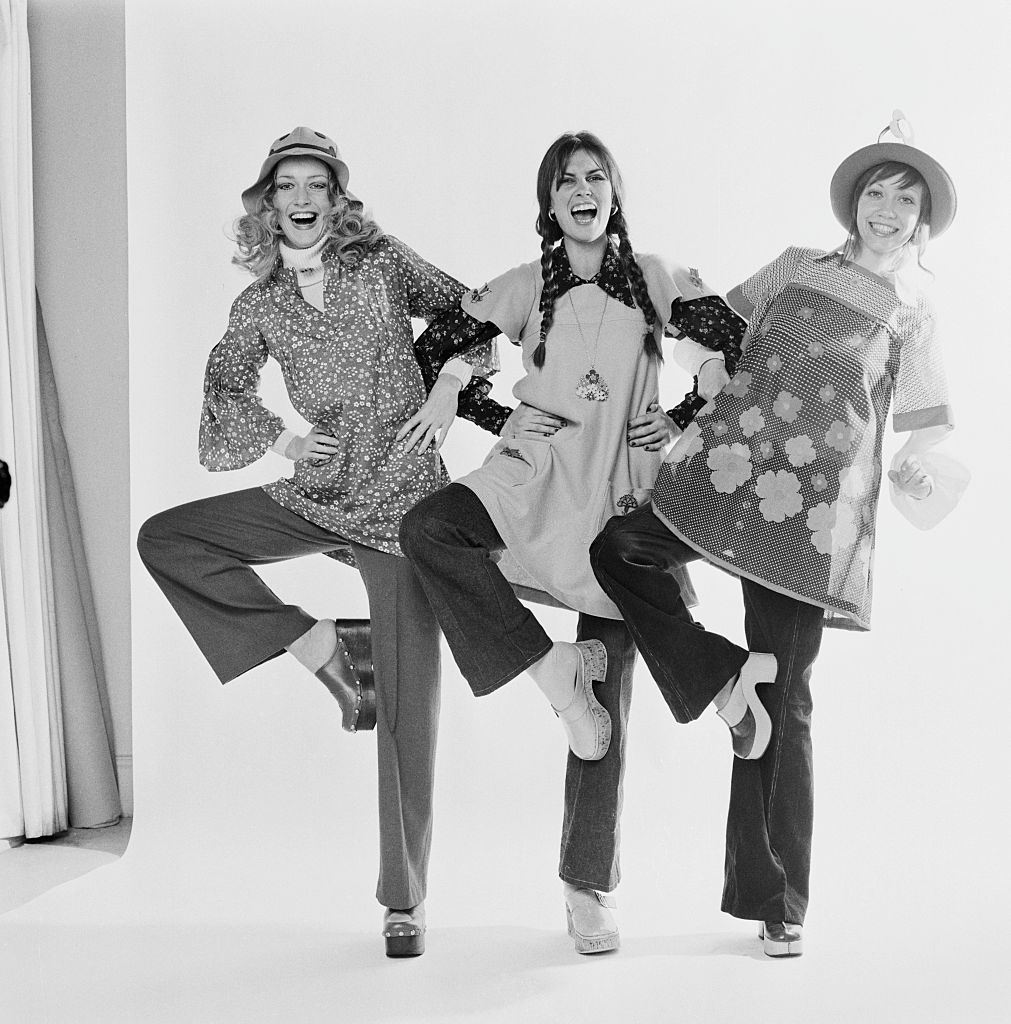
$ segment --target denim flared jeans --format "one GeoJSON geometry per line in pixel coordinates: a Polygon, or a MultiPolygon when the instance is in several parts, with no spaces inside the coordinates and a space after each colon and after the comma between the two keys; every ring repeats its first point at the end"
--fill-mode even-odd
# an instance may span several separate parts
{"type": "MultiPolygon", "coordinates": [[[[739,918],[803,924],[808,902],[813,810],[810,677],[820,646],[824,610],[741,577],[745,609],[745,629],[749,650],[775,654],[779,666],[775,685],[761,687],[758,692],[773,721],[771,744],[762,758],[752,761],[734,759],[727,827],[723,910],[739,918]]],[[[670,531],[647,505],[626,516],[612,519],[591,546],[591,563],[601,587],[622,611],[631,634],[677,722],[694,721],[748,657],[748,651],[693,622],[672,570],[702,556],[670,531]]]]}
{"type": "MultiPolygon", "coordinates": [[[[402,549],[410,559],[442,627],[453,656],[475,695],[489,694],[517,676],[548,652],[552,641],[529,608],[522,603],[497,566],[497,556],[505,546],[481,500],[463,484],[452,484],[421,502],[403,518],[400,537],[402,549]]],[[[612,717],[612,733],[609,751],[600,761],[588,762],[567,754],[559,876],[570,884],[605,891],[614,890],[620,879],[620,820],[628,718],[636,647],[622,621],[585,614],[578,617],[577,640],[600,639],[608,651],[607,679],[595,686],[596,696],[612,717]]]]}

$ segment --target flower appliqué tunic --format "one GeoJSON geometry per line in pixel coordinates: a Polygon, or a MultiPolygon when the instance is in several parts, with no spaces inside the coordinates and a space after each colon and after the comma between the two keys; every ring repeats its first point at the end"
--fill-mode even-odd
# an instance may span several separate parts
{"type": "Polygon", "coordinates": [[[890,283],[831,253],[793,247],[728,295],[729,303],[750,320],[737,373],[686,429],[659,472],[653,497],[654,508],[672,531],[718,566],[825,609],[831,624],[870,629],[875,518],[882,472],[881,447],[888,407],[894,400],[893,427],[899,431],[953,424],[931,308],[922,295],[903,302],[890,283]]]}
{"type": "Polygon", "coordinates": [[[400,240],[388,235],[351,266],[325,254],[324,312],[302,299],[293,271],[279,268],[265,282],[249,285],[232,304],[227,332],[211,352],[206,368],[199,443],[201,464],[212,471],[246,467],[266,453],[285,428],[282,419],[264,407],[257,393],[260,371],[269,356],[279,363],[292,405],[307,421],[336,437],[340,450],[325,462],[297,461],[293,476],[267,485],[262,489],[283,507],[347,540],[388,553],[401,554],[398,541],[399,522],[409,509],[449,481],[439,454],[408,452],[394,439],[399,428],[428,397],[414,351],[412,316],[428,320],[460,303],[464,286],[422,259],[400,240]]]}
{"type": "MultiPolygon", "coordinates": [[[[569,608],[608,618],[622,617],[597,584],[589,563],[588,548],[606,521],[648,501],[664,453],[627,445],[627,420],[644,413],[658,397],[657,366],[642,347],[647,324],[641,309],[623,304],[592,282],[571,288],[556,305],[543,367],[537,369],[531,360],[539,339],[542,279],[539,261],[514,268],[465,298],[460,306],[477,321],[492,322],[521,348],[525,375],[513,388],[515,399],[564,419],[567,425],[545,440],[522,439],[505,433],[480,468],[458,479],[480,497],[506,546],[499,566],[510,581],[545,592],[569,608]],[[590,368],[597,323],[601,324],[593,365],[606,382],[610,393],[607,401],[587,401],[576,394],[577,385],[590,368]]],[[[689,271],[666,265],[656,256],[636,255],[662,329],[667,323],[674,300],[682,295],[690,299],[710,293],[701,283],[692,284],[689,271]]]]}

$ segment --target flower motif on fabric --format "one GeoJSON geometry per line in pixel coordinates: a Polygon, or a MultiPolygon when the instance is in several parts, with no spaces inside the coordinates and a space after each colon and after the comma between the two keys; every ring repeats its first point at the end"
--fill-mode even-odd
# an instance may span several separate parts
{"type": "Polygon", "coordinates": [[[789,439],[784,443],[783,447],[792,466],[801,467],[809,464],[817,458],[812,439],[806,435],[800,435],[789,439]]]}
{"type": "Polygon", "coordinates": [[[796,420],[803,405],[803,400],[786,391],[782,390],[773,404],[773,413],[784,422],[791,423],[796,420]]]}
{"type": "Polygon", "coordinates": [[[759,510],[766,520],[772,522],[781,522],[801,511],[803,503],[800,491],[800,482],[796,475],[788,471],[766,471],[756,480],[755,493],[762,499],[759,504],[759,510]]]}
{"type": "Polygon", "coordinates": [[[830,504],[823,502],[808,511],[806,525],[812,533],[811,543],[822,555],[829,555],[851,545],[857,537],[857,530],[852,510],[845,502],[835,501],[830,504]]]}
{"type": "Polygon", "coordinates": [[[518,449],[508,446],[504,446],[500,449],[498,454],[526,463],[527,463],[527,459],[523,455],[518,449]]]}
{"type": "Polygon", "coordinates": [[[728,431],[729,427],[723,420],[715,422],[712,426],[712,431],[715,437],[719,437],[725,435],[728,431]]]}
{"type": "Polygon", "coordinates": [[[695,423],[691,423],[681,435],[673,448],[667,460],[671,464],[687,463],[702,450],[704,445],[700,429],[695,423]]]}
{"type": "Polygon", "coordinates": [[[783,364],[781,358],[778,354],[774,353],[768,357],[766,361],[766,365],[771,373],[778,373],[783,364]]]}
{"type": "Polygon", "coordinates": [[[819,473],[812,475],[810,481],[812,489],[816,492],[821,492],[827,489],[828,483],[826,476],[822,473],[819,473]]]}
{"type": "Polygon", "coordinates": [[[724,390],[735,397],[742,398],[747,395],[752,379],[752,374],[747,371],[740,371],[729,381],[724,390]]]}
{"type": "Polygon", "coordinates": [[[486,283],[480,288],[473,289],[470,294],[470,300],[476,303],[482,301],[483,297],[490,292],[489,285],[486,283]]]}
{"type": "Polygon", "coordinates": [[[811,320],[814,315],[814,310],[809,307],[802,307],[797,312],[797,317],[806,322],[811,320]]]}
{"type": "Polygon", "coordinates": [[[721,444],[710,452],[707,461],[708,466],[712,471],[710,478],[715,490],[721,493],[731,494],[749,480],[752,474],[751,452],[748,446],[737,443],[731,445],[721,444]]]}
{"type": "Polygon", "coordinates": [[[836,392],[834,388],[831,384],[824,384],[819,390],[819,396],[824,404],[832,403],[836,396],[836,392]]]}
{"type": "Polygon", "coordinates": [[[774,444],[770,441],[762,441],[759,446],[759,451],[762,459],[766,461],[774,457],[775,452],[774,444]]]}
{"type": "Polygon", "coordinates": [[[808,354],[813,358],[817,359],[824,355],[825,349],[823,344],[819,341],[811,341],[807,347],[808,354]]]}
{"type": "Polygon", "coordinates": [[[739,424],[744,436],[750,438],[765,427],[765,420],[758,406],[753,406],[740,415],[739,420],[739,424]]]}
{"type": "Polygon", "coordinates": [[[639,506],[633,494],[629,492],[621,496],[616,503],[617,507],[621,510],[623,515],[627,515],[633,510],[639,506]]]}
{"type": "Polygon", "coordinates": [[[825,442],[828,446],[841,453],[845,453],[852,445],[856,433],[854,428],[839,420],[834,420],[829,427],[825,436],[825,442]]]}
{"type": "Polygon", "coordinates": [[[839,496],[853,500],[860,497],[868,490],[868,480],[867,475],[860,466],[850,466],[840,470],[838,475],[839,489],[839,496]]]}

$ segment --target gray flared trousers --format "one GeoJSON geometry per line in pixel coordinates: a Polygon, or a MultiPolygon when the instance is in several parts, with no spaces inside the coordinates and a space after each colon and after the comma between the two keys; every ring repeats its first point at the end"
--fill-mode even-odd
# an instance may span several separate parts
{"type": "Polygon", "coordinates": [[[377,703],[378,783],[380,842],[380,870],[376,896],[384,907],[411,908],[425,898],[432,831],[434,766],[440,698],[439,625],[407,559],[353,544],[287,510],[257,487],[188,503],[155,515],[142,526],[137,540],[141,558],[223,684],[278,655],[317,621],[300,608],[281,601],[251,567],[351,546],[369,597],[377,703]]]}

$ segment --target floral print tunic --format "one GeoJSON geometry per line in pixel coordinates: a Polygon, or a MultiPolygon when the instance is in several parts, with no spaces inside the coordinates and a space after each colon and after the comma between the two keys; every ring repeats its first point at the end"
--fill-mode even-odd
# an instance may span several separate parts
{"type": "MultiPolygon", "coordinates": [[[[201,464],[214,471],[242,468],[264,455],[285,429],[282,420],[263,405],[257,394],[260,371],[269,356],[279,363],[290,400],[302,417],[337,439],[339,451],[326,461],[298,460],[293,475],[264,486],[265,492],[285,508],[347,540],[388,553],[401,554],[397,537],[401,518],[414,504],[449,482],[438,452],[407,452],[395,436],[401,425],[421,406],[427,393],[415,354],[411,317],[429,319],[456,306],[465,290],[461,284],[428,263],[398,239],[388,235],[352,266],[325,254],[324,312],[302,299],[292,271],[280,267],[265,281],[249,285],[233,303],[226,334],[211,352],[206,369],[199,446],[201,464]]],[[[488,368],[490,346],[464,355],[469,361],[488,368]]]]}
{"type": "Polygon", "coordinates": [[[881,447],[888,407],[894,402],[893,427],[899,431],[952,424],[931,309],[923,297],[903,302],[889,283],[834,254],[793,247],[728,295],[729,303],[750,320],[737,372],[723,391],[703,408],[679,439],[659,473],[653,496],[654,509],[674,532],[715,564],[825,609],[833,624],[870,629],[875,516],[882,472],[881,447]]]}

